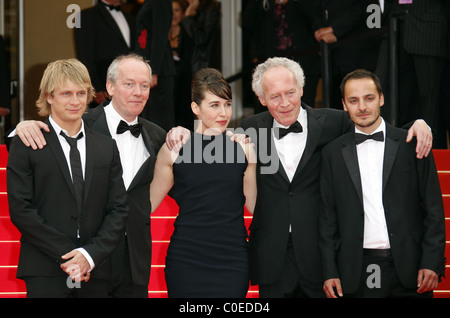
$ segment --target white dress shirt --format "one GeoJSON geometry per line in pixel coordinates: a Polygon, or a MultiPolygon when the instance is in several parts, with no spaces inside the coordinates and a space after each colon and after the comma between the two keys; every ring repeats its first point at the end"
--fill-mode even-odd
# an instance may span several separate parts
{"type": "Polygon", "coordinates": [[[85,135],[84,124],[83,120],[81,126],[80,131],[73,136],[70,136],[68,132],[60,127],[53,119],[50,114],[49,120],[57,135],[64,153],[69,169],[72,178],[72,174],[70,162],[70,145],[64,137],[59,134],[63,131],[68,137],[75,138],[82,132],[84,136],[77,141],[77,148],[80,154],[80,156],[82,167],[83,179],[85,174],[86,154],[86,144],[85,139],[86,141],[85,135]]]}
{"type": "MultiPolygon", "coordinates": [[[[364,240],[363,247],[373,249],[386,249],[390,248],[389,239],[382,196],[383,168],[383,160],[384,156],[385,142],[374,141],[370,139],[356,146],[362,187],[364,211],[364,240]]],[[[382,131],[385,137],[386,125],[383,119],[381,124],[373,133],[382,131]]],[[[356,132],[364,134],[364,133],[355,128],[356,132]]]]}
{"type": "MultiPolygon", "coordinates": [[[[291,182],[304,151],[306,143],[308,129],[307,114],[305,109],[301,108],[297,121],[302,125],[303,132],[299,133],[290,133],[281,139],[277,139],[275,136],[275,129],[272,130],[272,134],[277,152],[281,162],[288,177],[291,182]]],[[[275,128],[277,127],[282,128],[289,128],[280,124],[274,119],[273,126],[275,128]]]]}
{"type": "MultiPolygon", "coordinates": [[[[277,139],[275,135],[275,129],[272,130],[272,136],[279,157],[281,162],[290,182],[292,182],[292,180],[304,151],[306,144],[308,128],[307,115],[305,108],[301,108],[297,120],[302,126],[302,133],[290,133],[281,139],[277,139]]],[[[289,128],[285,126],[280,124],[275,119],[274,118],[273,124],[273,128],[289,128]]],[[[291,232],[291,224],[288,231],[291,232]]]]}
{"type": "Polygon", "coordinates": [[[123,181],[127,190],[136,174],[139,170],[143,163],[147,160],[150,155],[146,147],[145,146],[142,134],[137,138],[132,135],[129,130],[121,134],[117,134],[117,128],[121,120],[126,121],[129,125],[138,124],[138,118],[136,117],[134,121],[128,122],[120,116],[118,112],[114,108],[111,101],[104,109],[109,130],[112,137],[116,141],[120,156],[123,172],[123,181]]]}
{"type": "MultiPolygon", "coordinates": [[[[85,122],[81,121],[81,126],[80,131],[73,136],[70,136],[67,131],[61,128],[53,119],[50,114],[49,120],[57,136],[65,156],[71,177],[72,175],[70,160],[70,146],[68,142],[64,137],[60,135],[61,130],[68,136],[74,138],[82,132],[84,137],[78,139],[77,144],[77,148],[79,152],[82,165],[83,179],[85,174],[86,156],[86,140],[85,136],[86,136],[84,127],[84,123],[85,122]]],[[[85,258],[86,258],[90,265],[90,272],[94,269],[95,265],[93,260],[86,250],[83,248],[77,248],[75,249],[82,253],[85,258]]],[[[77,231],[77,236],[79,239],[79,228],[77,231]]]]}

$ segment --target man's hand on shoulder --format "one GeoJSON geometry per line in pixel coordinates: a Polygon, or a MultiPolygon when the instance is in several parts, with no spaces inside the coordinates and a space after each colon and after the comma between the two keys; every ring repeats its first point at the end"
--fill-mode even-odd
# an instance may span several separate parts
{"type": "Polygon", "coordinates": [[[48,125],[41,121],[31,120],[26,120],[28,121],[23,121],[18,124],[15,130],[15,133],[27,147],[31,146],[33,150],[41,149],[46,145],[46,141],[44,136],[41,130],[42,129],[47,132],[50,132],[48,125]]]}

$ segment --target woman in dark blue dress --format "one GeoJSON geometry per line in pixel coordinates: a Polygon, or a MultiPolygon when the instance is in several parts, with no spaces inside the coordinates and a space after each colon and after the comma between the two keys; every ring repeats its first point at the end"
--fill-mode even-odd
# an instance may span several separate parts
{"type": "Polygon", "coordinates": [[[182,298],[245,297],[249,286],[249,262],[247,240],[247,232],[244,222],[244,206],[252,213],[256,197],[256,172],[255,155],[251,144],[232,142],[225,132],[232,115],[231,88],[218,71],[207,67],[195,73],[192,89],[193,100],[191,107],[198,120],[195,132],[178,153],[164,145],[159,152],[155,168],[155,174],[150,190],[153,211],[157,208],[168,192],[173,187],[171,194],[180,207],[167,253],[165,273],[169,297],[182,298]]]}

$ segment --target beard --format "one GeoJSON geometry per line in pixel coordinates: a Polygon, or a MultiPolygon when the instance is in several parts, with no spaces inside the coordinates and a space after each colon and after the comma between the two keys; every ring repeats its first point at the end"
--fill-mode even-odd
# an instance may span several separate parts
{"type": "Polygon", "coordinates": [[[380,112],[376,113],[372,113],[374,114],[366,113],[358,113],[352,120],[357,127],[365,128],[370,127],[379,121],[380,117],[380,112]],[[365,119],[361,119],[357,116],[361,115],[365,115],[363,114],[374,115],[365,119]]]}

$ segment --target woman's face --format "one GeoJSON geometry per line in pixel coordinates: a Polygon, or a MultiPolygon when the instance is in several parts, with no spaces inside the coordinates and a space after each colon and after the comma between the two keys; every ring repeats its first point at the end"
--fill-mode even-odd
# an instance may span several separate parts
{"type": "Polygon", "coordinates": [[[179,3],[177,2],[172,2],[173,15],[172,16],[172,25],[177,25],[180,23],[184,16],[184,14],[179,3]]]}
{"type": "Polygon", "coordinates": [[[199,106],[195,101],[191,105],[192,110],[197,117],[200,122],[196,131],[208,135],[214,135],[219,134],[225,131],[230,121],[232,114],[232,101],[224,99],[213,94],[209,92],[204,92],[204,98],[199,106]]]}

